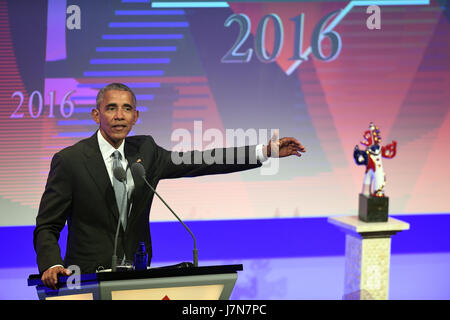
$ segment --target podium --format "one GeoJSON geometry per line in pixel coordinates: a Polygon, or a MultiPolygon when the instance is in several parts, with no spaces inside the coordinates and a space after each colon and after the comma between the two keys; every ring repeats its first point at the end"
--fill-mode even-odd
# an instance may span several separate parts
{"type": "Polygon", "coordinates": [[[397,233],[410,228],[409,224],[400,220],[389,217],[387,222],[366,222],[362,221],[356,216],[344,216],[340,217],[332,217],[328,218],[328,222],[338,227],[346,234],[345,257],[344,300],[387,300],[389,289],[389,277],[391,246],[391,237],[397,233]]]}
{"type": "Polygon", "coordinates": [[[28,279],[28,286],[35,286],[40,300],[225,300],[229,299],[237,279],[237,271],[243,270],[243,265],[234,265],[210,266],[180,268],[152,268],[141,271],[101,272],[93,274],[85,274],[68,276],[60,276],[58,279],[59,287],[56,291],[44,286],[38,274],[30,275],[28,279]]]}

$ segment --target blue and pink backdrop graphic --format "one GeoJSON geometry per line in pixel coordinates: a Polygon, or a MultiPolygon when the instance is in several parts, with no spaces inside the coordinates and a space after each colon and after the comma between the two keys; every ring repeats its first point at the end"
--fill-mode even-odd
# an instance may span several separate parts
{"type": "MultiPolygon", "coordinates": [[[[5,1],[1,2],[1,83],[0,194],[2,205],[13,208],[14,214],[1,214],[1,225],[33,225],[52,155],[59,150],[93,134],[97,127],[90,115],[98,89],[110,82],[124,82],[136,92],[140,120],[131,134],[152,134],[159,144],[169,149],[175,145],[170,136],[178,127],[193,131],[194,121],[200,121],[203,131],[213,128],[223,131],[227,129],[280,129],[280,136],[295,136],[306,146],[308,151],[302,159],[281,160],[278,175],[262,176],[257,171],[229,176],[186,179],[161,184],[160,190],[187,219],[226,219],[340,215],[355,213],[364,170],[353,163],[352,151],[371,121],[380,127],[384,144],[394,140],[398,141],[398,153],[395,159],[384,162],[387,178],[386,193],[390,198],[391,212],[397,214],[448,213],[450,168],[445,164],[449,154],[449,73],[450,31],[448,14],[438,1],[388,1],[205,2],[210,6],[191,8],[183,3],[171,8],[163,2],[135,1],[5,1]],[[340,39],[336,45],[326,34],[320,42],[312,36],[324,17],[331,15],[323,29],[333,23],[332,33],[340,39]],[[366,22],[370,15],[365,12],[369,2],[380,7],[380,29],[369,29],[366,22]],[[323,57],[317,56],[310,48],[319,46],[323,57]]],[[[151,218],[165,221],[168,215],[160,204],[156,202],[151,218]]],[[[212,141],[203,141],[203,147],[212,141]]]]}

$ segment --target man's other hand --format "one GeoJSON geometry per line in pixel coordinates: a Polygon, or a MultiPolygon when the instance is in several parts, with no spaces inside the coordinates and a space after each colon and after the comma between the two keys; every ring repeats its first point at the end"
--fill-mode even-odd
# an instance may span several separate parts
{"type": "Polygon", "coordinates": [[[301,153],[306,152],[306,148],[296,139],[291,137],[286,137],[279,139],[278,136],[278,131],[276,130],[273,135],[271,139],[267,145],[263,147],[263,151],[267,157],[281,158],[293,155],[301,157],[301,153]]]}
{"type": "Polygon", "coordinates": [[[69,276],[71,275],[71,271],[61,266],[56,266],[48,269],[44,272],[41,278],[42,281],[44,285],[54,290],[58,289],[57,288],[56,286],[58,282],[58,275],[69,276]]]}

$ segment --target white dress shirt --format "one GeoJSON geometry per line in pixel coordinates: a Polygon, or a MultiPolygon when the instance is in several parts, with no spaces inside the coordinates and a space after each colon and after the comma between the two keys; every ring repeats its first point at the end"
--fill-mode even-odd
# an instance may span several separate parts
{"type": "Polygon", "coordinates": [[[130,167],[129,169],[128,163],[125,157],[124,150],[125,139],[121,144],[118,149],[115,149],[103,136],[99,129],[97,135],[100,151],[102,155],[112,186],[113,184],[113,159],[111,156],[116,150],[121,154],[121,158],[120,162],[124,170],[126,170],[127,178],[126,184],[127,192],[128,199],[129,199],[134,189],[134,181],[132,177],[130,167]]]}

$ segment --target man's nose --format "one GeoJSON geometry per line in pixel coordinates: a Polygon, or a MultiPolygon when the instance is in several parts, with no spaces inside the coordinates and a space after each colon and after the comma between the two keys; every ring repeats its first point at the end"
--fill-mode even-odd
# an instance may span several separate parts
{"type": "Polygon", "coordinates": [[[118,119],[123,119],[124,117],[124,112],[122,108],[117,108],[115,115],[115,118],[118,119]]]}

